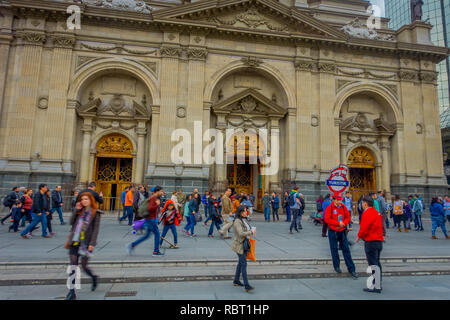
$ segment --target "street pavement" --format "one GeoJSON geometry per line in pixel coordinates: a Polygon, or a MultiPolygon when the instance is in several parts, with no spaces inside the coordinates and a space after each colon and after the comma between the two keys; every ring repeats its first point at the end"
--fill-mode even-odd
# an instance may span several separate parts
{"type": "MultiPolygon", "coordinates": [[[[178,227],[178,233],[180,250],[165,250],[165,255],[161,257],[152,257],[153,245],[153,237],[139,245],[132,256],[127,255],[125,246],[140,237],[132,234],[132,229],[125,222],[118,224],[116,216],[105,215],[102,219],[98,241],[92,261],[112,261],[116,262],[139,261],[178,261],[182,260],[211,261],[223,259],[230,260],[236,260],[236,255],[231,249],[231,240],[222,240],[215,229],[213,239],[207,237],[209,227],[204,226],[202,222],[197,224],[195,233],[199,236],[195,238],[186,237],[181,230],[185,222],[178,227]]],[[[281,216],[280,222],[264,222],[261,213],[250,224],[257,227],[256,242],[256,256],[258,260],[273,259],[330,259],[330,254],[328,238],[321,238],[321,226],[316,226],[304,216],[303,223],[303,229],[299,233],[289,234],[289,223],[284,221],[285,216],[281,216]]],[[[68,254],[64,246],[69,229],[68,225],[60,226],[56,217],[53,220],[53,228],[57,235],[49,239],[41,238],[41,230],[36,230],[33,234],[33,239],[22,239],[18,233],[7,233],[7,224],[0,226],[0,263],[35,262],[47,263],[52,262],[67,262],[68,254]]],[[[424,220],[425,232],[411,231],[407,233],[399,232],[395,229],[389,229],[382,254],[382,258],[393,257],[445,257],[450,256],[450,240],[445,240],[441,231],[437,232],[438,240],[431,239],[431,224],[430,220],[424,220]]],[[[365,258],[363,243],[357,243],[351,248],[353,258],[365,258]]],[[[354,242],[359,226],[356,222],[353,229],[349,234],[348,238],[354,242]]],[[[167,238],[172,239],[171,231],[167,238]]]]}
{"type": "MultiPolygon", "coordinates": [[[[362,292],[362,288],[366,285],[366,278],[354,279],[342,278],[259,280],[251,281],[250,284],[256,288],[253,292],[247,293],[241,288],[232,286],[231,281],[216,281],[212,283],[203,281],[189,282],[150,283],[100,284],[95,292],[90,292],[90,285],[82,285],[81,289],[77,291],[77,298],[81,300],[113,300],[122,299],[171,300],[238,300],[242,302],[248,300],[381,300],[385,299],[406,300],[450,300],[450,275],[444,276],[389,277],[383,279],[383,292],[379,294],[362,292]]],[[[65,285],[45,285],[43,286],[18,286],[2,287],[0,291],[0,300],[63,300],[68,291],[65,285]]]]}

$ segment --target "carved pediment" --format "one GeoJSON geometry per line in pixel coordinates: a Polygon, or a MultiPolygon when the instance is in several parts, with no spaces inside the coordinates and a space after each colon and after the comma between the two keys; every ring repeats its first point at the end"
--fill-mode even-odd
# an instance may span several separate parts
{"type": "Polygon", "coordinates": [[[247,89],[213,106],[214,113],[228,115],[232,114],[260,116],[269,117],[269,116],[281,118],[287,113],[287,110],[264,96],[260,93],[253,89],[247,89]]]}
{"type": "Polygon", "coordinates": [[[358,112],[356,115],[348,118],[343,121],[340,126],[340,130],[344,132],[361,133],[381,133],[390,135],[394,134],[395,130],[384,118],[381,113],[379,118],[375,119],[371,122],[366,114],[362,112],[358,112]]]}
{"type": "Polygon", "coordinates": [[[242,29],[251,29],[257,31],[285,32],[295,34],[310,35],[325,38],[332,38],[347,39],[345,33],[295,9],[286,6],[274,0],[227,0],[223,1],[203,1],[167,9],[160,10],[154,13],[154,19],[163,19],[193,21],[197,24],[216,25],[222,28],[233,29],[237,28],[242,29]]]}
{"type": "Polygon", "coordinates": [[[112,98],[108,100],[106,99],[102,100],[101,98],[92,98],[87,104],[83,105],[76,110],[80,116],[87,116],[109,118],[117,119],[118,117],[123,118],[132,118],[149,119],[150,113],[145,106],[143,106],[135,101],[130,99],[126,100],[121,94],[114,94],[112,98]]]}

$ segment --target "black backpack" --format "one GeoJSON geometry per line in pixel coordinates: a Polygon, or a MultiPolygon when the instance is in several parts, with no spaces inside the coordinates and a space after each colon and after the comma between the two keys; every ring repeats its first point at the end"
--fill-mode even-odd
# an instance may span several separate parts
{"type": "Polygon", "coordinates": [[[8,195],[4,198],[3,203],[4,206],[9,208],[11,205],[11,201],[12,203],[10,195],[8,195]]]}

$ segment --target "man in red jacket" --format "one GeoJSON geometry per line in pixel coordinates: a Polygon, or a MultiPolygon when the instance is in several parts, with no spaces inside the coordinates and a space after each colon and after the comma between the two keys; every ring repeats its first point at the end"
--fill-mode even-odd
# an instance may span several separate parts
{"type": "Polygon", "coordinates": [[[362,203],[363,213],[361,217],[360,228],[358,233],[356,243],[361,239],[365,241],[365,250],[366,256],[369,266],[379,266],[380,278],[379,284],[375,283],[374,288],[364,288],[363,291],[370,292],[381,293],[381,289],[382,269],[380,261],[380,256],[382,249],[382,244],[384,240],[382,216],[374,207],[374,200],[369,196],[363,196],[362,203]]]}
{"type": "Polygon", "coordinates": [[[329,228],[328,235],[333,264],[334,268],[337,273],[341,273],[340,264],[340,260],[338,250],[338,241],[341,246],[344,258],[348,271],[354,279],[357,279],[358,277],[355,271],[355,266],[351,256],[348,241],[345,232],[346,227],[350,222],[351,218],[348,209],[342,203],[342,197],[338,194],[333,195],[333,202],[326,208],[324,216],[325,222],[329,228]]]}

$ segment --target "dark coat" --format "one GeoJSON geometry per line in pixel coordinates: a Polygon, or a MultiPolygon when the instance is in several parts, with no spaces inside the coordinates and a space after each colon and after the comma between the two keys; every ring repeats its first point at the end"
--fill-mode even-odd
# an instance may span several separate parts
{"type": "Polygon", "coordinates": [[[82,194],[86,192],[87,192],[91,193],[94,197],[96,201],[98,204],[102,204],[103,202],[103,197],[99,197],[101,196],[96,192],[90,189],[86,189],[81,191],[80,191],[76,201],[77,202],[79,201],[82,194]]]}
{"type": "Polygon", "coordinates": [[[49,206],[49,202],[47,197],[46,194],[41,194],[41,192],[37,191],[33,196],[32,213],[37,213],[35,214],[41,213],[45,213],[49,211],[50,210],[49,206]],[[44,199],[45,196],[45,201],[44,199]]]}
{"type": "MultiPolygon", "coordinates": [[[[94,216],[90,222],[86,231],[85,232],[85,240],[87,246],[96,246],[100,226],[101,216],[101,211],[97,210],[94,216]]],[[[71,227],[68,239],[69,244],[72,238],[73,240],[73,235],[76,224],[77,225],[78,221],[82,216],[80,211],[74,210],[71,217],[70,221],[71,227]],[[80,214],[77,213],[80,212],[80,214]]],[[[67,249],[67,243],[66,246],[67,249]]]]}
{"type": "Polygon", "coordinates": [[[61,205],[59,204],[63,202],[61,194],[62,193],[55,190],[53,190],[51,194],[52,209],[53,208],[57,208],[61,206],[61,205]]]}

